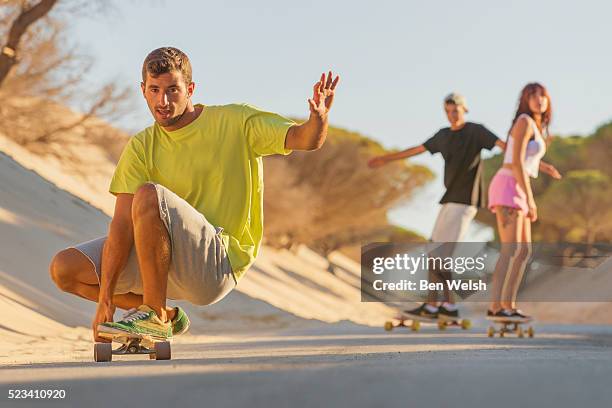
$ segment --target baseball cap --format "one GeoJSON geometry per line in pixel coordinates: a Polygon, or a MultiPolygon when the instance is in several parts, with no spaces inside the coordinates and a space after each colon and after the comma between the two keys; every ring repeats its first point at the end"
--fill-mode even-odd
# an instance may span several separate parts
{"type": "Polygon", "coordinates": [[[468,112],[468,108],[467,106],[466,99],[460,94],[453,92],[446,96],[444,100],[445,105],[446,104],[454,104],[459,106],[463,106],[466,112],[468,112]]]}

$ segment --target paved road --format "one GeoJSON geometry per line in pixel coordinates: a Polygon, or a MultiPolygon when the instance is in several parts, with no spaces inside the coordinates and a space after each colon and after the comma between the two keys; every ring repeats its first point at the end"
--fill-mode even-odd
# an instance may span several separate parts
{"type": "Polygon", "coordinates": [[[502,338],[486,338],[483,326],[466,333],[453,329],[443,333],[428,328],[416,334],[404,329],[388,333],[378,329],[339,325],[300,332],[281,332],[265,335],[222,337],[185,337],[173,347],[173,361],[155,362],[140,357],[126,358],[110,363],[92,363],[89,349],[75,356],[69,362],[3,366],[0,370],[0,407],[61,406],[89,407],[127,406],[168,407],[271,407],[276,406],[307,407],[492,407],[609,407],[612,399],[612,327],[558,326],[539,327],[534,339],[502,338]],[[67,390],[65,401],[8,401],[7,396],[10,388],[59,388],[67,390]]]}

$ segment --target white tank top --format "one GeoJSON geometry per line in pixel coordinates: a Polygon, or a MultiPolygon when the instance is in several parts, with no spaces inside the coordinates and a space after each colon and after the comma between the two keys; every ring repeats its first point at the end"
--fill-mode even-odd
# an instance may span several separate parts
{"type": "MultiPolygon", "coordinates": [[[[530,177],[537,178],[539,170],[539,164],[546,151],[546,143],[533,118],[526,114],[521,114],[517,120],[523,117],[525,117],[533,130],[533,138],[528,143],[526,150],[526,155],[524,165],[525,170],[530,177]]],[[[514,141],[512,135],[509,135],[504,156],[503,164],[512,164],[513,158],[513,147],[514,141]]]]}

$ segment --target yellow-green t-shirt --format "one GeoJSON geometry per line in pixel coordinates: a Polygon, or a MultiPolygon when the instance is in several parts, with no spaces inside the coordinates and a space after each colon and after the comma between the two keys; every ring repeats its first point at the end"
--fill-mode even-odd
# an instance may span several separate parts
{"type": "Polygon", "coordinates": [[[232,268],[238,280],[256,259],[263,235],[263,169],[262,156],[273,154],[288,154],[292,151],[284,148],[286,133],[294,122],[279,115],[261,110],[246,104],[231,104],[220,106],[205,106],[198,118],[186,126],[175,131],[167,131],[156,123],[132,137],[123,151],[111,182],[109,191],[114,194],[123,193],[135,193],[140,186],[149,181],[163,185],[185,200],[215,226],[223,228],[222,236],[232,268]]]}

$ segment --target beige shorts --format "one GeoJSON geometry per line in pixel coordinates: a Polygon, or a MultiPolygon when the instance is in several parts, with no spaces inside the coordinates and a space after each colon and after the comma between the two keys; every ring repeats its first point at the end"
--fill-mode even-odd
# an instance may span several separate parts
{"type": "Polygon", "coordinates": [[[464,237],[467,232],[471,222],[477,214],[477,207],[458,203],[446,203],[442,205],[437,218],[431,238],[432,242],[460,242],[464,237]]]}
{"type": "MultiPolygon", "coordinates": [[[[215,303],[227,295],[236,285],[236,280],[220,235],[222,228],[213,226],[205,217],[184,200],[162,185],[152,183],[157,191],[160,216],[169,233],[172,255],[168,276],[167,297],[176,300],[185,300],[197,305],[206,305],[215,303]]],[[[120,273],[114,294],[130,293],[143,294],[143,288],[135,248],[132,246],[127,265],[120,273]]],[[[83,253],[93,263],[99,283],[101,274],[102,250],[107,237],[104,236],[72,247],[83,253]]]]}

